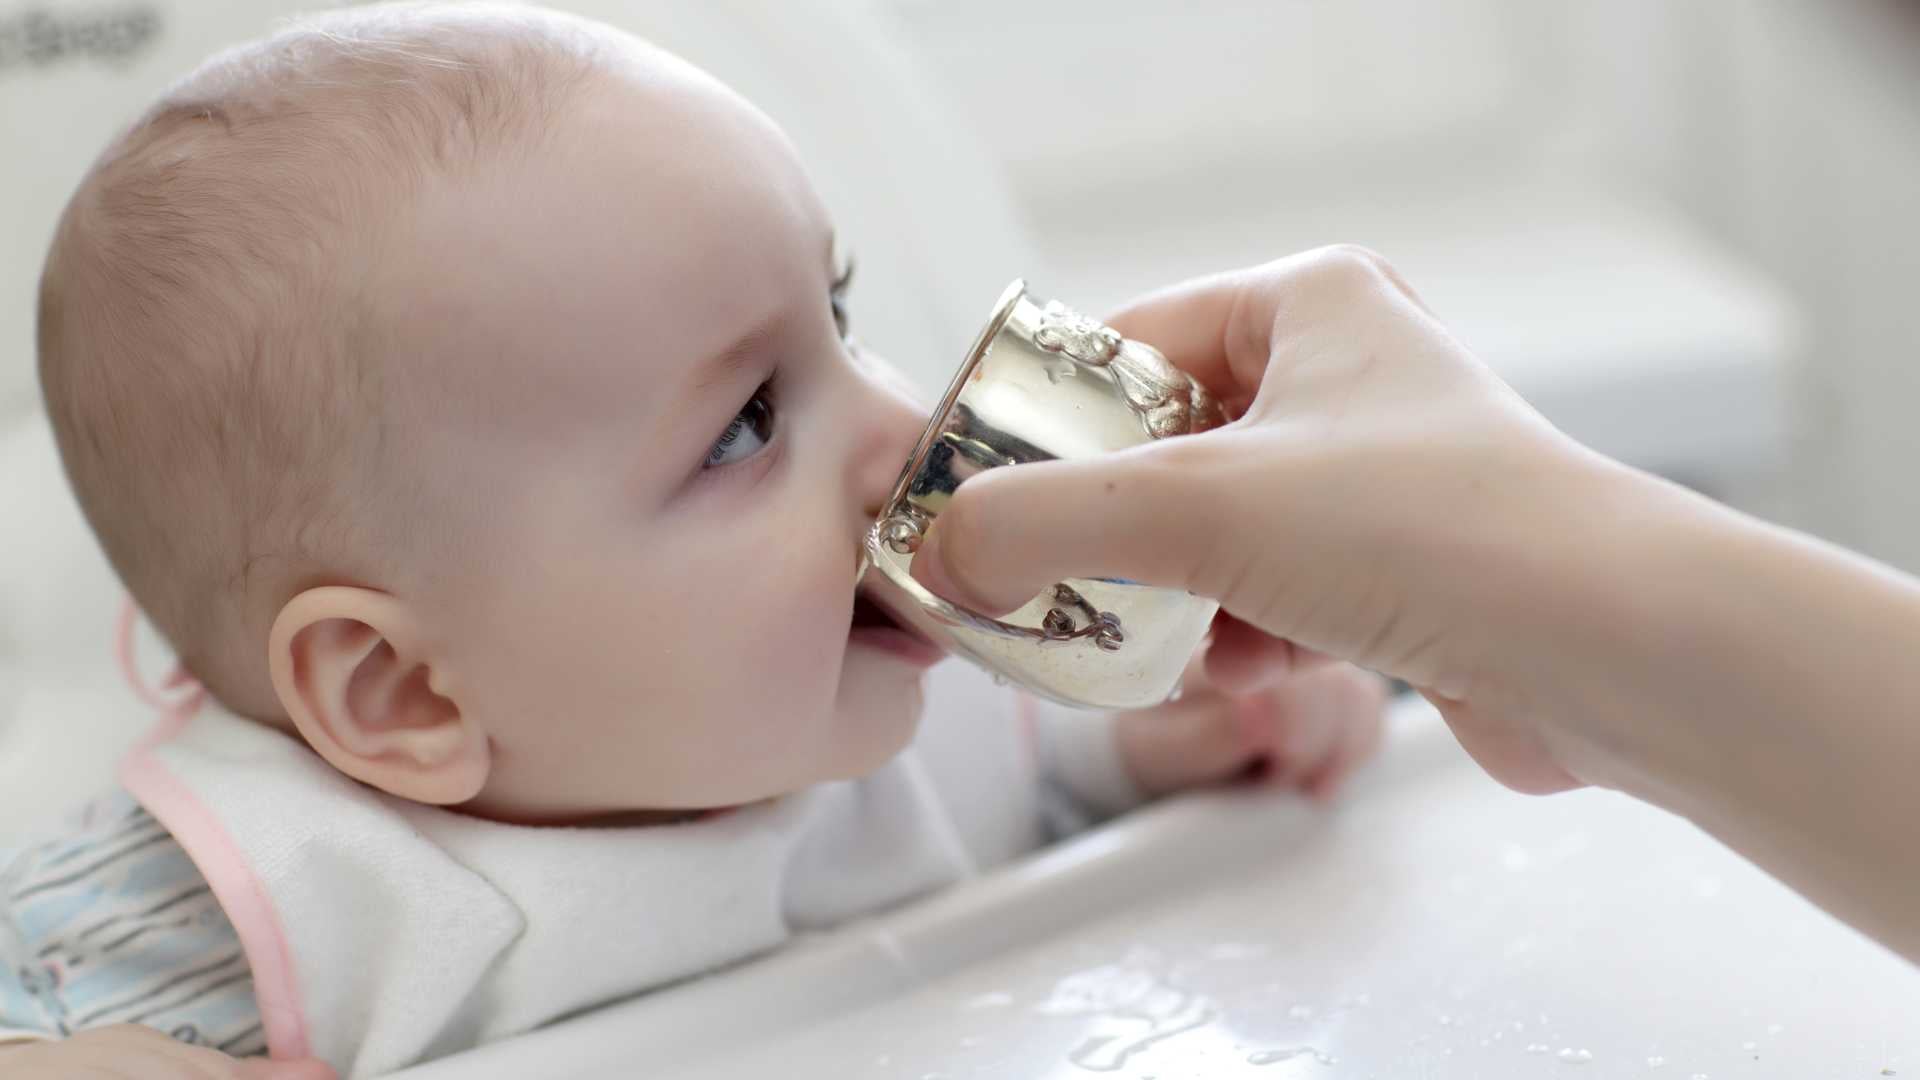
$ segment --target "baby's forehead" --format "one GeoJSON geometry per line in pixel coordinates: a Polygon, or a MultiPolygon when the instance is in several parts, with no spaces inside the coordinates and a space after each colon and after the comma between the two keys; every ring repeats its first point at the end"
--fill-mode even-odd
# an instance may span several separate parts
{"type": "Polygon", "coordinates": [[[777,337],[825,306],[834,257],[832,228],[790,145],[765,117],[707,76],[669,64],[636,72],[615,71],[580,88],[540,140],[540,150],[427,191],[420,203],[410,242],[397,247],[391,302],[436,360],[434,383],[446,384],[452,364],[497,420],[504,406],[515,422],[549,428],[601,409],[619,411],[637,424],[669,419],[646,403],[667,395],[684,398],[694,369],[751,336],[777,337]]]}

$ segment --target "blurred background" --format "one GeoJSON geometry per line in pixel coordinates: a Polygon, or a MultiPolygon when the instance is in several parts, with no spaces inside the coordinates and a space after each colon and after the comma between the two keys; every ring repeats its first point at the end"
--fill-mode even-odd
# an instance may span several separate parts
{"type": "MultiPolygon", "coordinates": [[[[1021,273],[1042,293],[1097,313],[1168,280],[1338,240],[1366,243],[1394,259],[1442,317],[1556,422],[1599,448],[1914,570],[1920,563],[1920,91],[1920,4],[1905,0],[1616,0],[1603,4],[1534,0],[1187,0],[1179,5],[1092,0],[712,0],[580,0],[567,6],[649,35],[730,81],[789,128],[861,261],[855,326],[930,389],[943,383],[1002,284],[1021,273]]],[[[257,35],[310,4],[289,0],[0,0],[0,419],[32,417],[32,290],[55,215],[88,161],[161,87],[219,46],[257,35]]],[[[90,544],[78,528],[29,530],[19,492],[52,485],[42,426],[0,441],[38,464],[0,468],[0,555],[28,568],[45,552],[90,544]]],[[[0,657],[54,633],[39,616],[70,608],[72,581],[41,572],[0,579],[0,657]]]]}
{"type": "MultiPolygon", "coordinates": [[[[1618,0],[1605,4],[1503,0],[1192,0],[1178,5],[1086,0],[860,0],[802,4],[732,0],[715,4],[575,4],[674,46],[733,82],[788,124],[837,206],[864,264],[867,334],[931,384],[950,366],[1002,280],[1023,272],[1040,291],[1097,311],[1168,279],[1340,239],[1368,243],[1394,259],[1457,331],[1566,428],[1610,451],[1911,568],[1920,568],[1920,364],[1920,4],[1898,0],[1618,0]],[[889,297],[886,278],[944,291],[937,299],[889,297]],[[995,228],[977,229],[981,210],[942,204],[954,196],[991,205],[995,228]],[[925,220],[917,237],[891,237],[900,210],[925,220]],[[946,338],[900,329],[934,324],[946,338]]],[[[32,284],[54,214],[88,158],[159,86],[217,46],[262,32],[302,3],[201,0],[0,0],[0,363],[4,389],[18,398],[28,362],[32,284]]]]}
{"type": "Polygon", "coordinates": [[[1920,154],[1920,4],[1890,0],[1617,0],[1603,4],[1509,0],[1127,4],[1088,0],[950,3],[899,1],[889,9],[910,48],[993,151],[1061,293],[1098,308],[1167,279],[1340,239],[1369,244],[1398,263],[1444,319],[1559,423],[1600,447],[1905,566],[1920,569],[1920,154]]]}

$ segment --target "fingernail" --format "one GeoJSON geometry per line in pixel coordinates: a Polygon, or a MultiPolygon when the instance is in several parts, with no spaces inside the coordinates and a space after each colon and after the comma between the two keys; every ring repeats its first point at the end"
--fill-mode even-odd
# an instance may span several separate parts
{"type": "Polygon", "coordinates": [[[1336,760],[1322,767],[1306,781],[1305,787],[1312,800],[1322,805],[1335,803],[1355,769],[1355,762],[1336,760]]]}

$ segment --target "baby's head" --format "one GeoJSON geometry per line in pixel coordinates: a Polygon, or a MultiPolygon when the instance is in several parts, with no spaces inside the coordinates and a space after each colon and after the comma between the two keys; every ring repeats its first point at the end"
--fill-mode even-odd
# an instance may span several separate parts
{"type": "Polygon", "coordinates": [[[791,149],[769,120],[708,76],[611,28],[531,8],[407,6],[341,11],[213,59],[175,89],[96,163],[64,214],[43,277],[39,332],[41,378],[68,472],[112,563],[194,674],[236,712],[291,727],[342,771],[399,796],[521,820],[567,820],[632,809],[672,810],[736,804],[871,770],[904,744],[918,715],[927,652],[882,633],[851,636],[859,543],[924,420],[883,364],[846,346],[831,226],[791,149]]]}

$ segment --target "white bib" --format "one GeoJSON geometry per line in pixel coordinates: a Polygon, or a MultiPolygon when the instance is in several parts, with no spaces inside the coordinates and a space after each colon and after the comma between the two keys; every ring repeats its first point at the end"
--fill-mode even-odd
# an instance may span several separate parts
{"type": "Polygon", "coordinates": [[[124,785],[179,841],[205,876],[242,940],[273,1057],[322,1057],[346,1079],[371,1076],[533,1028],[556,1017],[686,977],[776,946],[795,932],[887,907],[970,874],[970,857],[911,750],[867,779],[821,785],[798,794],[686,824],[639,828],[525,827],[499,824],[386,796],[339,774],[297,740],[208,705],[176,716],[122,765],[124,785]]]}

